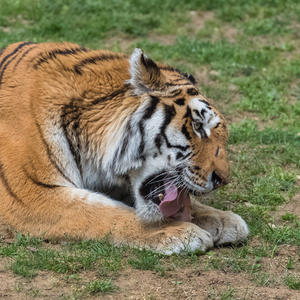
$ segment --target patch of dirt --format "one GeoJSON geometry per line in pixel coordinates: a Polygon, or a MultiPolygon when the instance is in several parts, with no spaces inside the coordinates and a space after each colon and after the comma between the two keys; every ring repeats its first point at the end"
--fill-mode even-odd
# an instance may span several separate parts
{"type": "Polygon", "coordinates": [[[298,216],[299,219],[300,217],[300,192],[296,194],[291,201],[286,204],[282,206],[278,209],[279,215],[284,215],[288,212],[298,216]]]}
{"type": "MultiPolygon", "coordinates": [[[[205,28],[206,24],[206,22],[212,21],[216,21],[217,23],[217,18],[215,18],[215,16],[214,12],[208,11],[190,11],[191,18],[191,22],[185,25],[191,32],[195,32],[196,33],[205,28]]],[[[222,26],[216,26],[212,36],[209,37],[210,41],[214,41],[220,38],[222,38],[226,39],[231,42],[235,41],[238,34],[238,30],[234,27],[229,24],[230,23],[224,23],[223,21],[222,26]]]]}
{"type": "Polygon", "coordinates": [[[277,208],[276,212],[274,214],[276,223],[277,222],[282,223],[282,221],[281,216],[286,215],[284,214],[289,213],[295,215],[300,219],[300,175],[297,175],[298,179],[295,184],[295,189],[296,187],[297,191],[291,200],[287,203],[277,208]]]}
{"type": "Polygon", "coordinates": [[[150,271],[141,271],[129,269],[124,270],[115,283],[120,287],[120,290],[112,295],[105,296],[104,299],[185,299],[209,299],[212,295],[217,296],[225,292],[230,288],[233,289],[234,296],[238,299],[272,299],[298,299],[300,292],[288,290],[284,288],[256,287],[254,283],[249,280],[248,275],[242,274],[227,273],[223,271],[202,271],[201,267],[193,270],[189,269],[184,269],[179,272],[173,272],[164,277],[159,277],[157,274],[150,271]]]}
{"type": "Polygon", "coordinates": [[[4,32],[5,33],[6,33],[10,34],[12,31],[13,30],[9,27],[6,27],[0,26],[0,30],[4,32]]]}
{"type": "Polygon", "coordinates": [[[65,281],[60,278],[60,276],[51,272],[39,272],[39,275],[33,279],[28,279],[16,276],[9,271],[4,272],[0,272],[0,298],[3,299],[24,300],[22,299],[29,300],[34,298],[39,299],[43,299],[47,298],[54,299],[59,299],[64,296],[71,296],[73,288],[72,284],[65,284],[65,281]]]}
{"type": "Polygon", "coordinates": [[[155,33],[151,33],[148,37],[149,37],[149,39],[159,43],[159,44],[164,45],[168,45],[170,46],[175,44],[176,40],[176,35],[163,35],[155,33]]]}
{"type": "MultiPolygon", "coordinates": [[[[193,35],[205,28],[207,22],[216,20],[214,12],[208,11],[190,11],[190,21],[186,23],[181,26],[193,35]]],[[[122,35],[117,35],[106,39],[105,41],[104,48],[111,49],[117,46],[121,51],[128,52],[132,45],[136,44],[142,40],[141,38],[131,38],[130,36],[122,35]]],[[[228,23],[222,23],[222,26],[215,28],[213,35],[209,37],[210,41],[214,41],[221,38],[227,39],[228,41],[233,42],[235,41],[239,31],[228,23]]],[[[176,34],[160,34],[155,32],[151,32],[147,38],[162,45],[167,45],[171,46],[175,44],[177,36],[176,34]]]]}
{"type": "Polygon", "coordinates": [[[195,78],[197,81],[198,85],[208,85],[212,84],[211,80],[209,78],[209,70],[205,67],[200,68],[202,69],[197,69],[194,73],[195,78]]]}
{"type": "Polygon", "coordinates": [[[120,48],[121,51],[126,53],[130,49],[132,45],[137,44],[137,43],[139,40],[134,38],[130,38],[126,36],[123,36],[119,35],[117,36],[113,36],[105,40],[105,47],[103,48],[110,49],[111,49],[116,46],[120,48]]]}
{"type": "Polygon", "coordinates": [[[250,274],[229,272],[225,270],[205,270],[205,259],[201,260],[199,265],[175,271],[168,271],[164,277],[159,274],[152,271],[138,270],[127,268],[119,272],[116,278],[113,278],[113,282],[119,289],[109,294],[103,295],[99,294],[93,295],[88,295],[83,292],[87,282],[98,280],[105,280],[106,278],[100,278],[95,271],[86,271],[79,273],[80,279],[75,280],[67,275],[59,275],[52,272],[39,272],[39,275],[31,280],[17,276],[5,268],[5,263],[3,259],[0,260],[0,299],[7,299],[43,299],[47,298],[54,299],[60,299],[63,297],[71,297],[94,299],[139,299],[211,299],[221,299],[221,295],[231,290],[235,299],[299,299],[300,295],[300,291],[295,290],[291,290],[279,284],[279,280],[275,279],[281,277],[283,272],[281,265],[285,263],[283,256],[279,255],[278,257],[271,259],[263,259],[261,263],[263,271],[271,271],[275,282],[270,284],[270,286],[258,286],[251,278],[250,274]]]}
{"type": "Polygon", "coordinates": [[[210,11],[203,12],[201,11],[190,11],[191,20],[191,24],[195,31],[198,31],[204,28],[207,21],[210,21],[215,19],[215,15],[214,12],[210,11]]]}
{"type": "Polygon", "coordinates": [[[240,92],[237,86],[231,83],[226,91],[220,90],[220,84],[217,79],[213,80],[211,79],[218,76],[218,72],[214,70],[210,70],[205,66],[198,69],[193,73],[197,81],[200,92],[204,90],[208,86],[211,90],[216,89],[217,92],[211,91],[212,96],[210,97],[206,95],[209,101],[215,105],[221,112],[225,112],[224,114],[228,122],[231,123],[239,122],[247,117],[255,119],[257,122],[260,119],[253,113],[243,112],[239,112],[236,110],[232,114],[230,108],[233,103],[238,103],[240,99],[240,92]],[[216,93],[216,98],[220,98],[220,96],[224,91],[224,98],[220,100],[221,99],[214,99],[214,93],[216,93]]]}
{"type": "Polygon", "coordinates": [[[222,28],[223,30],[222,31],[224,38],[228,40],[233,43],[233,41],[234,43],[238,34],[238,29],[229,25],[230,24],[227,24],[223,27],[222,28]]]}

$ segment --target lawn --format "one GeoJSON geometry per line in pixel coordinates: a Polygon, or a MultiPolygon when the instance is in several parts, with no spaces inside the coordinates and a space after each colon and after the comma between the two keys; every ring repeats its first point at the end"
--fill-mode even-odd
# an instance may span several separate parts
{"type": "Polygon", "coordinates": [[[17,41],[26,40],[35,42],[54,41],[71,41],[95,49],[99,48],[130,53],[138,45],[153,59],[172,65],[194,75],[202,92],[213,101],[230,123],[229,158],[232,169],[232,180],[230,184],[202,201],[219,209],[232,210],[242,216],[248,222],[251,232],[248,240],[243,246],[218,248],[206,253],[189,253],[167,257],[148,251],[140,251],[124,247],[117,248],[109,244],[106,240],[64,244],[46,243],[38,239],[20,235],[15,240],[9,240],[4,237],[0,240],[0,298],[15,299],[49,298],[54,299],[80,299],[87,298],[122,299],[128,297],[132,299],[300,299],[300,65],[300,2],[296,0],[164,0],[127,0],[76,0],[0,0],[0,48],[17,41]]]}

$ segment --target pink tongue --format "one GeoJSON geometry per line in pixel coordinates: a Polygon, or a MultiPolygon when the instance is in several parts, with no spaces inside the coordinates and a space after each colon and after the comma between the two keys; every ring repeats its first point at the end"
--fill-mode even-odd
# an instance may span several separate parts
{"type": "Polygon", "coordinates": [[[177,213],[180,209],[182,205],[183,204],[179,201],[176,201],[178,193],[177,187],[173,184],[171,184],[167,182],[165,182],[165,196],[163,200],[159,205],[159,208],[165,217],[169,217],[177,213]]]}
{"type": "Polygon", "coordinates": [[[170,217],[175,220],[179,221],[188,222],[192,222],[191,211],[191,204],[189,194],[179,188],[179,191],[175,185],[165,180],[164,184],[165,192],[165,196],[161,203],[159,204],[159,208],[165,217],[170,217]]]}

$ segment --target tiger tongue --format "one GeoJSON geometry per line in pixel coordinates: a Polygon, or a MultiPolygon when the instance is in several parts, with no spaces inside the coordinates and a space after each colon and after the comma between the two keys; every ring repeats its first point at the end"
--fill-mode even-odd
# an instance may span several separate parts
{"type": "Polygon", "coordinates": [[[173,184],[169,182],[165,181],[164,185],[165,187],[165,196],[161,203],[159,204],[159,208],[165,217],[172,217],[176,220],[181,221],[191,222],[190,200],[189,195],[184,192],[180,190],[178,191],[177,187],[173,184]]]}

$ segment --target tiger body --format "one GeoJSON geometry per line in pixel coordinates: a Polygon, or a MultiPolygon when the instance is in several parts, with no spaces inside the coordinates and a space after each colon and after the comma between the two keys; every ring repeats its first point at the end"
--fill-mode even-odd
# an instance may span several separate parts
{"type": "Polygon", "coordinates": [[[171,67],[155,63],[136,48],[131,56],[104,51],[90,50],[71,43],[48,43],[36,44],[24,42],[8,46],[0,54],[0,220],[17,231],[49,239],[97,239],[108,235],[115,244],[126,243],[139,247],[150,248],[165,254],[178,253],[186,249],[193,251],[197,249],[206,250],[217,244],[242,242],[248,235],[247,225],[240,217],[230,212],[223,212],[200,204],[189,197],[190,191],[198,194],[205,193],[228,183],[230,175],[225,149],[228,137],[228,131],[225,119],[198,91],[193,78],[171,67]]]}

